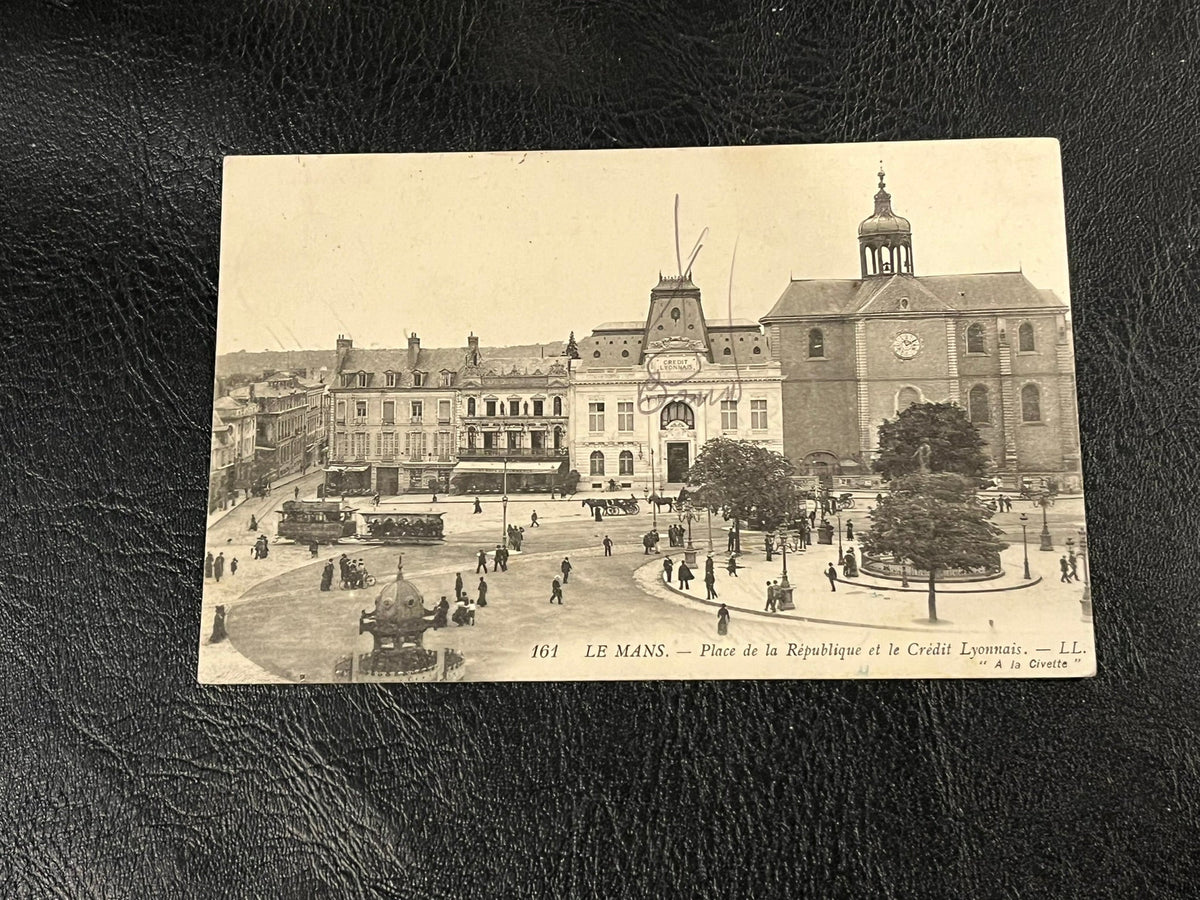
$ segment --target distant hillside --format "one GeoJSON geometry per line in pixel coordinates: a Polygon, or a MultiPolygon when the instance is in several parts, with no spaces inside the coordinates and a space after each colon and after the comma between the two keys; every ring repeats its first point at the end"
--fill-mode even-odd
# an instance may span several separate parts
{"type": "MultiPolygon", "coordinates": [[[[238,375],[248,375],[261,376],[264,371],[290,371],[305,368],[314,379],[322,366],[333,372],[336,360],[336,350],[322,350],[268,351],[254,352],[240,351],[219,356],[216,362],[216,376],[222,378],[238,375]]],[[[530,344],[499,347],[481,347],[480,351],[483,358],[532,357],[543,355],[547,358],[561,356],[565,349],[565,343],[560,340],[543,344],[530,344]]]]}

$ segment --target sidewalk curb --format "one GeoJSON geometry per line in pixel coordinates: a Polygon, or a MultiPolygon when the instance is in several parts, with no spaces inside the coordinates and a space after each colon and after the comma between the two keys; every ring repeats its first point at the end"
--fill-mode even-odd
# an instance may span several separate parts
{"type": "Polygon", "coordinates": [[[940,626],[921,627],[886,625],[826,619],[785,613],[774,613],[725,604],[696,597],[675,587],[664,579],[661,573],[655,576],[661,584],[673,593],[696,603],[715,608],[725,605],[730,611],[774,620],[783,619],[833,626],[920,633],[926,634],[938,630],[940,626]]]}
{"type": "MultiPolygon", "coordinates": [[[[968,594],[1005,592],[1024,589],[1037,585],[1043,581],[1043,577],[1039,576],[1032,580],[1018,585],[996,588],[988,588],[976,590],[958,590],[937,588],[937,594],[968,594]]],[[[868,589],[884,591],[928,593],[928,586],[918,587],[909,587],[882,585],[838,577],[836,582],[868,589]]]]}

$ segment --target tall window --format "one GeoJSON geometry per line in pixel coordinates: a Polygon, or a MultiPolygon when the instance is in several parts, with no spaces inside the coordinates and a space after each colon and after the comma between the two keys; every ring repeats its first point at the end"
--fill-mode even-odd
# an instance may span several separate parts
{"type": "Polygon", "coordinates": [[[397,385],[396,372],[390,372],[385,373],[385,379],[387,387],[396,387],[397,385]]]}
{"type": "Polygon", "coordinates": [[[729,431],[736,430],[738,426],[737,417],[737,400],[723,400],[720,402],[721,422],[722,430],[729,431]]]}
{"type": "Polygon", "coordinates": [[[351,435],[351,445],[352,455],[357,459],[363,458],[367,455],[368,449],[368,435],[364,432],[358,432],[351,435]]]}
{"type": "Polygon", "coordinates": [[[1040,407],[1040,391],[1036,384],[1026,384],[1021,391],[1022,422],[1042,422],[1040,407]]]}
{"type": "Polygon", "coordinates": [[[454,373],[450,371],[443,371],[443,387],[452,387],[454,378],[454,373]]]}
{"type": "Polygon", "coordinates": [[[450,421],[451,415],[451,401],[448,399],[443,399],[438,401],[438,421],[441,423],[446,423],[450,421]]]}
{"type": "Polygon", "coordinates": [[[623,432],[632,432],[634,428],[633,405],[633,401],[623,401],[617,403],[618,423],[618,431],[623,432]]]}
{"type": "Polygon", "coordinates": [[[969,326],[967,330],[967,353],[986,353],[985,336],[985,331],[982,324],[976,323],[969,326]]]}
{"type": "Polygon", "coordinates": [[[366,400],[359,400],[355,402],[355,415],[356,419],[365,419],[368,414],[368,405],[366,400]]]}
{"type": "Polygon", "coordinates": [[[968,406],[969,418],[972,423],[985,424],[990,422],[989,395],[987,387],[982,385],[976,385],[970,389],[968,397],[968,406]]]}
{"type": "Polygon", "coordinates": [[[602,402],[593,402],[589,404],[589,431],[594,432],[600,432],[604,431],[605,425],[604,420],[605,404],[602,402]]]}
{"type": "Polygon", "coordinates": [[[493,399],[485,401],[485,412],[487,416],[492,417],[496,415],[497,401],[493,399]]]}
{"type": "Polygon", "coordinates": [[[533,402],[533,415],[539,417],[544,416],[544,401],[540,399],[535,399],[533,402]]]}
{"type": "Polygon", "coordinates": [[[340,400],[336,402],[336,420],[340,423],[344,423],[346,416],[346,401],[340,400]]]}
{"type": "Polygon", "coordinates": [[[590,453],[590,474],[593,476],[602,476],[605,474],[604,455],[602,452],[597,450],[590,453]]]}
{"type": "Polygon", "coordinates": [[[423,459],[425,455],[425,440],[426,436],[424,432],[416,431],[418,432],[409,432],[406,436],[406,452],[410,459],[423,459]]]}
{"type": "Polygon", "coordinates": [[[1018,331],[1018,350],[1022,352],[1031,352],[1035,350],[1035,335],[1032,323],[1026,322],[1020,325],[1018,331]]]}
{"type": "Polygon", "coordinates": [[[751,426],[753,430],[765,430],[768,428],[767,415],[767,402],[765,399],[751,400],[751,426]]]}
{"type": "Polygon", "coordinates": [[[695,428],[693,411],[690,406],[682,401],[674,401],[664,407],[660,417],[661,428],[665,429],[672,421],[682,421],[688,429],[695,428]]]}
{"type": "Polygon", "coordinates": [[[809,358],[825,358],[824,339],[822,329],[815,328],[810,330],[808,337],[808,354],[809,358]]]}
{"type": "Polygon", "coordinates": [[[467,416],[476,416],[476,399],[472,397],[467,399],[467,416]]]}
{"type": "Polygon", "coordinates": [[[342,459],[346,458],[348,450],[347,434],[343,432],[337,432],[335,436],[335,459],[342,459]]]}
{"type": "Polygon", "coordinates": [[[634,473],[633,464],[633,456],[632,452],[628,450],[620,451],[619,458],[619,475],[624,476],[632,476],[634,473]]]}
{"type": "Polygon", "coordinates": [[[424,377],[423,373],[417,372],[413,372],[413,383],[414,387],[419,387],[423,386],[424,382],[424,377]]]}
{"type": "Polygon", "coordinates": [[[562,416],[562,398],[556,395],[553,399],[553,415],[557,417],[562,416]]]}
{"type": "Polygon", "coordinates": [[[467,429],[467,447],[471,449],[475,448],[477,444],[477,434],[476,429],[472,426],[467,429]]]}
{"type": "Polygon", "coordinates": [[[369,374],[361,371],[358,375],[358,387],[367,387],[369,380],[369,374]]]}
{"type": "Polygon", "coordinates": [[[395,420],[395,401],[383,401],[382,406],[382,418],[383,424],[394,424],[395,420]]]}
{"type": "Polygon", "coordinates": [[[381,452],[384,457],[389,459],[394,458],[396,451],[395,432],[383,432],[381,436],[381,452]]]}
{"type": "Polygon", "coordinates": [[[410,406],[410,415],[413,422],[420,422],[423,417],[423,401],[411,401],[410,406]]]}
{"type": "Polygon", "coordinates": [[[910,387],[905,387],[900,390],[897,397],[897,413],[902,412],[914,404],[921,402],[921,397],[920,393],[916,388],[910,387]]]}
{"type": "Polygon", "coordinates": [[[448,431],[442,431],[437,433],[435,437],[436,443],[436,453],[440,461],[445,461],[449,459],[452,451],[452,434],[448,431]]]}

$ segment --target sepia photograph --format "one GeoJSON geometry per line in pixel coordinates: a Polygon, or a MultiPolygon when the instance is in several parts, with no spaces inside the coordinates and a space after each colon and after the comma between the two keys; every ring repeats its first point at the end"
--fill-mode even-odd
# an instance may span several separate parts
{"type": "Polygon", "coordinates": [[[401,155],[227,157],[224,164],[218,320],[198,677],[204,683],[1084,677],[1096,674],[1060,153],[1053,139],[838,145],[401,155]]]}

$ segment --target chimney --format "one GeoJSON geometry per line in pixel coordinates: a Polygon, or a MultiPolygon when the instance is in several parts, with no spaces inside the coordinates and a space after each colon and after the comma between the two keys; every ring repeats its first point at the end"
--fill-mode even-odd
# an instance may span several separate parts
{"type": "Polygon", "coordinates": [[[479,338],[472,333],[468,337],[467,341],[468,345],[468,354],[472,363],[477,365],[479,361],[479,338]]]}
{"type": "Polygon", "coordinates": [[[340,373],[348,353],[353,347],[352,339],[339,334],[336,343],[336,360],[334,370],[335,373],[340,373]]]}
{"type": "Polygon", "coordinates": [[[256,402],[255,385],[253,382],[248,385],[248,398],[251,403],[256,402]]]}
{"type": "Polygon", "coordinates": [[[415,369],[417,365],[420,347],[420,340],[414,331],[408,339],[408,367],[410,370],[415,369]]]}

